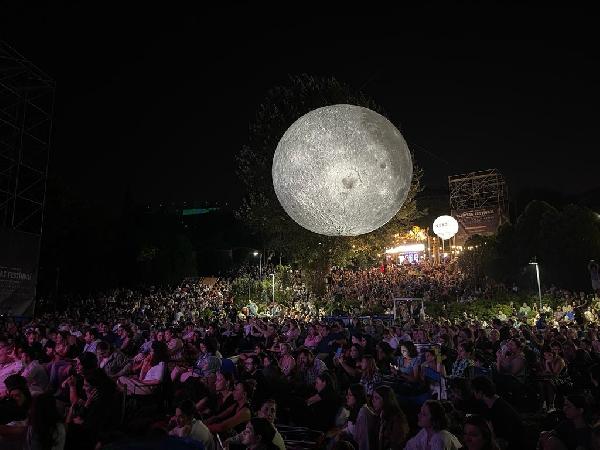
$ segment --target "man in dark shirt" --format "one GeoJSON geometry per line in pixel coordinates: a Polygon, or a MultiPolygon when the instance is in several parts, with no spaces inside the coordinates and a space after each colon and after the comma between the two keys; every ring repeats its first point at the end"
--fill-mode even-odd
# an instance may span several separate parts
{"type": "Polygon", "coordinates": [[[494,383],[488,378],[480,375],[472,380],[471,386],[474,397],[484,403],[486,407],[483,415],[491,422],[496,438],[506,441],[509,449],[523,448],[524,428],[521,418],[515,409],[506,401],[497,395],[494,383]]]}
{"type": "Polygon", "coordinates": [[[102,321],[98,323],[97,329],[99,334],[100,339],[109,343],[115,347],[119,338],[113,333],[105,322],[102,321]]]}
{"type": "Polygon", "coordinates": [[[243,380],[253,379],[256,383],[253,400],[258,404],[259,404],[271,394],[269,386],[262,371],[260,368],[260,362],[258,356],[252,355],[245,359],[244,364],[244,369],[240,375],[240,379],[243,380]]]}
{"type": "Polygon", "coordinates": [[[336,347],[335,344],[336,336],[330,333],[330,327],[327,325],[319,325],[318,328],[319,333],[321,336],[321,340],[316,347],[315,352],[319,358],[324,360],[328,357],[331,352],[335,351],[336,347]]]}

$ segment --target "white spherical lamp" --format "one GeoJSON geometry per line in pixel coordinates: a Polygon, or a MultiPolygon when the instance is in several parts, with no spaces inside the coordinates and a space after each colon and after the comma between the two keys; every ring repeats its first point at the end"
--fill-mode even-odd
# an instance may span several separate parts
{"type": "Polygon", "coordinates": [[[434,221],[433,226],[433,232],[442,239],[445,240],[452,238],[458,231],[459,226],[457,221],[451,216],[444,215],[439,217],[434,221]]]}

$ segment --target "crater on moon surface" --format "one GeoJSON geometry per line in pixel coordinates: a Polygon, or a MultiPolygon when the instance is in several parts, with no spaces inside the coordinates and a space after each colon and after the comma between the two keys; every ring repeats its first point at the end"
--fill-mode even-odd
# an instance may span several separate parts
{"type": "Polygon", "coordinates": [[[354,185],[356,180],[351,177],[345,177],[347,178],[343,178],[342,181],[343,184],[346,189],[352,189],[352,188],[354,185]]]}

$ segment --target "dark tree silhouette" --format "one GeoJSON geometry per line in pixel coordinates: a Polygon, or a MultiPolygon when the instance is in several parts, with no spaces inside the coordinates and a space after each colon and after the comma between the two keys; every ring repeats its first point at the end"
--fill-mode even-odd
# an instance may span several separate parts
{"type": "Polygon", "coordinates": [[[408,229],[420,215],[414,197],[420,189],[421,170],[415,166],[410,192],[402,208],[386,225],[370,233],[355,237],[335,237],[319,235],[302,228],[287,215],[277,199],[272,183],[271,169],[274,152],[280,139],[289,126],[301,116],[319,107],[336,104],[352,104],[365,107],[385,115],[381,107],[368,97],[333,78],[319,78],[307,75],[291,76],[288,84],[274,88],[268,92],[264,103],[260,105],[255,121],[251,124],[248,144],[242,147],[237,159],[239,176],[248,189],[242,205],[237,212],[238,217],[246,222],[258,236],[264,247],[283,252],[289,261],[294,261],[313,278],[310,282],[313,292],[319,294],[323,291],[325,274],[332,265],[346,265],[356,256],[361,254],[373,257],[392,239],[393,235],[408,229]]]}

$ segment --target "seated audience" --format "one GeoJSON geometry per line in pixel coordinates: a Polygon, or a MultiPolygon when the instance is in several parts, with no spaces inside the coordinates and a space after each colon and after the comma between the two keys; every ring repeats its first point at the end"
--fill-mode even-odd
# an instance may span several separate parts
{"type": "Polygon", "coordinates": [[[483,414],[490,422],[493,428],[494,433],[499,442],[503,441],[508,444],[508,448],[519,448],[519,439],[522,439],[524,430],[522,419],[512,406],[505,400],[497,395],[494,383],[487,377],[480,376],[473,379],[471,384],[474,397],[482,402],[485,406],[483,414]]]}
{"type": "Polygon", "coordinates": [[[168,434],[183,438],[188,438],[202,443],[205,450],[215,450],[214,437],[206,426],[201,420],[195,419],[195,408],[194,403],[190,400],[184,400],[175,410],[175,416],[171,418],[171,423],[172,427],[168,434]]]}
{"type": "Polygon", "coordinates": [[[252,400],[255,384],[253,380],[236,382],[233,392],[233,398],[236,402],[232,411],[227,411],[211,418],[206,422],[209,429],[212,433],[220,433],[226,436],[240,431],[246,423],[250,420],[251,416],[250,401],[252,400]]]}
{"type": "Polygon", "coordinates": [[[500,450],[498,445],[495,440],[492,430],[484,417],[479,415],[470,415],[464,419],[463,440],[465,450],[500,450]]]}
{"type": "Polygon", "coordinates": [[[379,386],[374,391],[372,398],[372,402],[373,410],[379,419],[379,426],[369,431],[377,437],[375,449],[383,450],[396,450],[403,449],[409,433],[409,428],[406,416],[398,404],[394,391],[389,386],[379,386]]]}
{"type": "Polygon", "coordinates": [[[448,421],[444,408],[440,402],[435,400],[428,400],[422,406],[418,415],[418,425],[421,429],[418,434],[409,440],[406,445],[405,450],[419,450],[423,449],[440,450],[454,450],[462,447],[461,443],[454,435],[447,431],[448,425],[448,421]]]}
{"type": "Polygon", "coordinates": [[[113,348],[108,342],[104,341],[97,342],[96,353],[99,367],[110,377],[114,379],[127,374],[129,361],[128,357],[118,349],[113,348]]]}
{"type": "Polygon", "coordinates": [[[261,418],[254,418],[249,421],[242,436],[242,444],[245,445],[248,450],[277,450],[278,447],[272,442],[275,435],[276,431],[272,424],[268,420],[261,418]]]}
{"type": "Polygon", "coordinates": [[[152,345],[150,354],[147,356],[138,376],[126,377],[128,376],[122,376],[118,378],[118,384],[120,389],[124,390],[127,394],[138,395],[150,395],[153,391],[153,387],[159,384],[165,379],[166,367],[169,358],[167,346],[164,342],[155,341],[152,345]]]}
{"type": "Polygon", "coordinates": [[[26,379],[30,391],[33,396],[37,396],[46,391],[49,382],[47,372],[37,359],[38,353],[32,348],[31,347],[24,349],[21,353],[21,361],[23,364],[24,368],[21,374],[26,379]]]}

